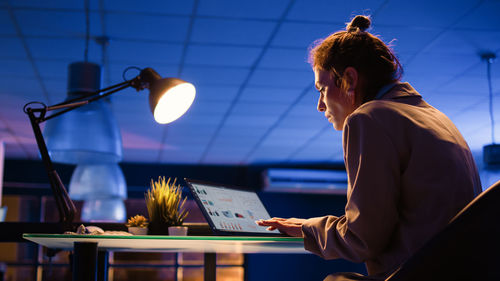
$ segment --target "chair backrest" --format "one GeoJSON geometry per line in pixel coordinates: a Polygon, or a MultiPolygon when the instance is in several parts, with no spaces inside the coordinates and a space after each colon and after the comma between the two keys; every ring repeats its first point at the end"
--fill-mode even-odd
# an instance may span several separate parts
{"type": "Polygon", "coordinates": [[[464,280],[500,280],[500,181],[498,181],[478,196],[453,218],[445,228],[431,239],[385,281],[403,281],[464,280]]]}

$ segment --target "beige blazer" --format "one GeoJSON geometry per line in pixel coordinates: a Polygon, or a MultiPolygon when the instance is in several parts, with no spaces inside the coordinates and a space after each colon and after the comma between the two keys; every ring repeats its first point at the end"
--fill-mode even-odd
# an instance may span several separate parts
{"type": "Polygon", "coordinates": [[[345,209],[345,215],[320,217],[308,219],[302,227],[306,249],[326,259],[342,258],[356,262],[365,262],[370,275],[383,275],[391,272],[409,257],[431,237],[445,226],[453,216],[482,191],[476,166],[468,146],[460,133],[451,121],[442,113],[425,102],[419,94],[407,83],[399,83],[380,99],[365,103],[352,113],[345,121],[343,133],[344,160],[348,175],[347,203],[345,209]]]}

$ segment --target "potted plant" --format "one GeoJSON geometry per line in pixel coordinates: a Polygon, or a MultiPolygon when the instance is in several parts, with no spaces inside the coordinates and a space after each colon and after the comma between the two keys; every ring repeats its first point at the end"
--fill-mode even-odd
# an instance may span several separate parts
{"type": "Polygon", "coordinates": [[[129,218],[126,224],[128,228],[128,232],[133,234],[136,235],[146,235],[148,231],[148,223],[147,218],[141,215],[136,215],[136,216],[129,218]]]}
{"type": "Polygon", "coordinates": [[[151,180],[151,188],[146,192],[145,197],[147,207],[150,221],[149,230],[151,234],[164,234],[168,233],[171,235],[187,235],[187,227],[181,227],[188,213],[184,208],[186,197],[182,198],[182,188],[176,182],[175,178],[172,182],[171,179],[165,180],[165,177],[159,177],[158,181],[151,180]]]}

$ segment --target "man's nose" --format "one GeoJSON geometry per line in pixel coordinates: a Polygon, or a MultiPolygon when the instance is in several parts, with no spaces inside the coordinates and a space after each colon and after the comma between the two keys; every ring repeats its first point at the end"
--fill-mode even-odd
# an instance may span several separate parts
{"type": "Polygon", "coordinates": [[[326,110],[326,106],[324,102],[323,101],[323,100],[321,96],[318,100],[317,110],[320,112],[325,112],[326,110]]]}

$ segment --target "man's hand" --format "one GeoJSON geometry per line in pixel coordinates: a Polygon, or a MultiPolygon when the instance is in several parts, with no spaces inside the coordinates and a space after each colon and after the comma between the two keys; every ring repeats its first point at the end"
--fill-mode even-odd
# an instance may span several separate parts
{"type": "Polygon", "coordinates": [[[294,237],[301,237],[303,236],[302,232],[301,227],[305,219],[295,218],[283,219],[285,218],[275,218],[277,217],[266,220],[259,220],[255,222],[261,226],[268,226],[267,230],[273,230],[277,229],[281,232],[294,237]]]}

